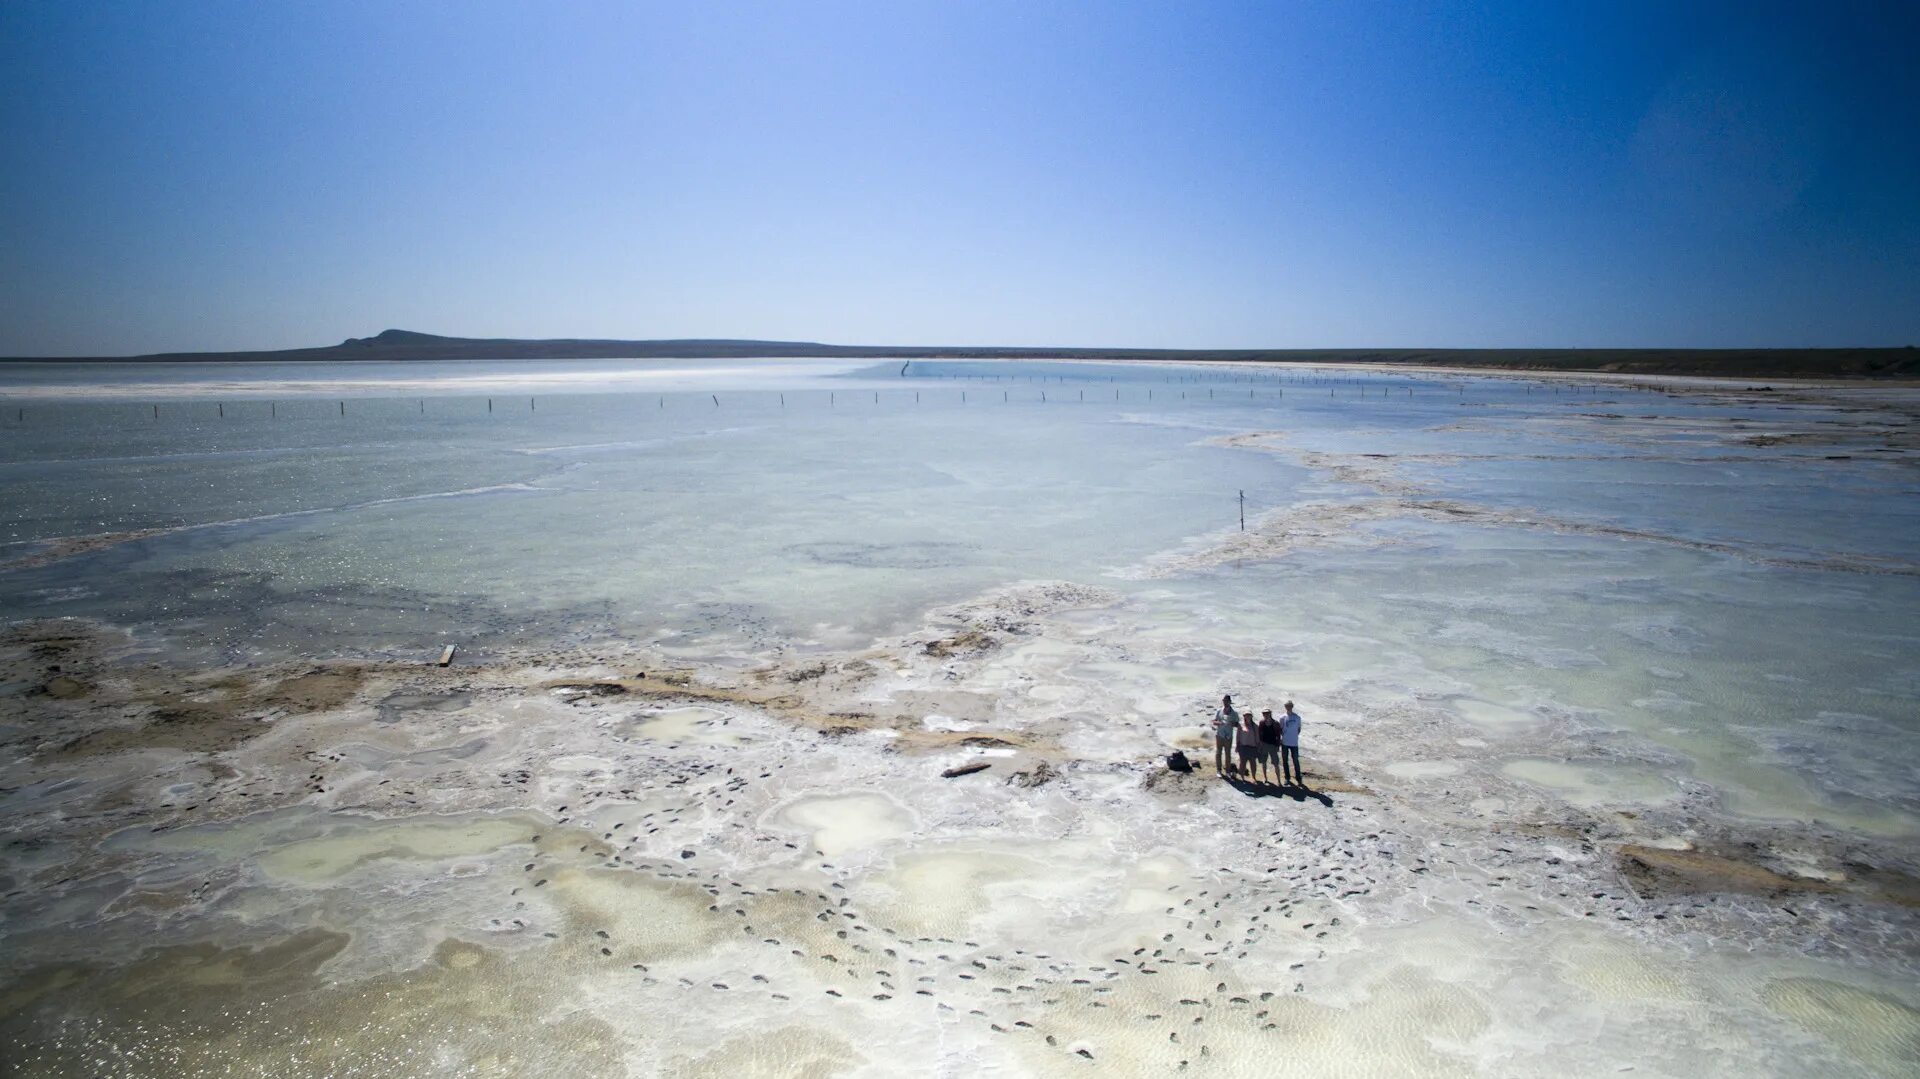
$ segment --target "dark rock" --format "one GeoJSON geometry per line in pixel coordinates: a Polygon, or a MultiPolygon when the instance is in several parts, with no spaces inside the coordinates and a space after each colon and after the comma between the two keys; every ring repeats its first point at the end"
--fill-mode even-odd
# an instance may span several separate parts
{"type": "Polygon", "coordinates": [[[1059,777],[1060,773],[1049,762],[1043,761],[1030,771],[1018,772],[1009,777],[1007,782],[1011,785],[1029,788],[1039,787],[1059,777]]]}

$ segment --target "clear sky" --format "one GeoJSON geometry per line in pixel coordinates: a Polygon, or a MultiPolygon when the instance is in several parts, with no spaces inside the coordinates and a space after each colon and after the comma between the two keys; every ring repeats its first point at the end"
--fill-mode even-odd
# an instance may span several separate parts
{"type": "Polygon", "coordinates": [[[907,2],[337,3],[0,2],[0,354],[93,354],[320,345],[393,327],[468,336],[745,337],[873,343],[1211,347],[1920,345],[1920,4],[1494,3],[907,2]]]}

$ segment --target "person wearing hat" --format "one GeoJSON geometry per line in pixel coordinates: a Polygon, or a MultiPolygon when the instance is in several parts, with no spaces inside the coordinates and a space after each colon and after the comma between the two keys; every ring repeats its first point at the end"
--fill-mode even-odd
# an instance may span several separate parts
{"type": "Polygon", "coordinates": [[[1281,759],[1282,783],[1286,783],[1290,768],[1292,781],[1305,790],[1304,778],[1300,766],[1299,743],[1302,721],[1300,716],[1295,710],[1294,702],[1289,700],[1284,703],[1284,714],[1280,721],[1281,733],[1280,755],[1281,759]]]}
{"type": "Polygon", "coordinates": [[[1216,773],[1224,777],[1232,773],[1233,763],[1232,756],[1236,730],[1238,726],[1238,714],[1229,695],[1223,695],[1220,709],[1216,711],[1213,722],[1216,773]]]}

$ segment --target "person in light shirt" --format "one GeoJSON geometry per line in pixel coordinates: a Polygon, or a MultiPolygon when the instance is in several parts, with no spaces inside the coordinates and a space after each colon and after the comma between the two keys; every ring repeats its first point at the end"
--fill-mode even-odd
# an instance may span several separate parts
{"type": "Polygon", "coordinates": [[[1231,697],[1227,695],[1222,697],[1221,708],[1215,712],[1213,725],[1216,773],[1223,777],[1230,775],[1233,768],[1232,751],[1238,719],[1231,697]]]}
{"type": "Polygon", "coordinates": [[[1292,782],[1305,789],[1304,777],[1300,767],[1299,744],[1302,720],[1291,700],[1284,703],[1284,714],[1281,720],[1281,745],[1280,749],[1282,777],[1283,784],[1287,782],[1290,768],[1292,782]]]}

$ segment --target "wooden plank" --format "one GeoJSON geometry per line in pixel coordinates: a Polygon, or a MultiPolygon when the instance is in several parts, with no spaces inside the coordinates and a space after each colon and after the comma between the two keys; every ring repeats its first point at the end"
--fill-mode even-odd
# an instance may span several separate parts
{"type": "Polygon", "coordinates": [[[450,666],[456,651],[456,646],[451,644],[444,647],[437,661],[436,665],[440,667],[446,667],[450,666]]]}

